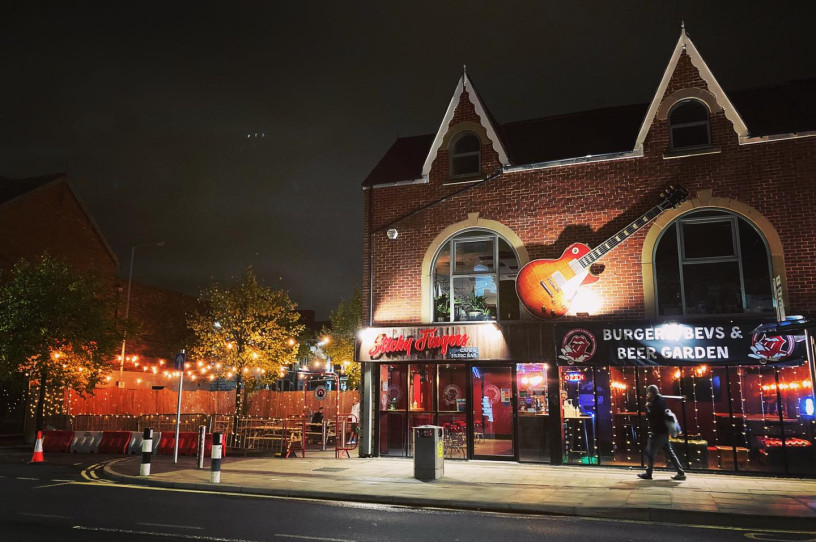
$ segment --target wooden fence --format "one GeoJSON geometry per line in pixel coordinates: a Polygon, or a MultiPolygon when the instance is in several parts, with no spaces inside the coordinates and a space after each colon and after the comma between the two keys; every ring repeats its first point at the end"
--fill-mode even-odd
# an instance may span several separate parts
{"type": "MultiPolygon", "coordinates": [[[[73,415],[89,414],[96,415],[139,415],[175,413],[177,405],[178,393],[172,390],[111,389],[95,389],[95,394],[84,398],[72,392],[66,392],[63,407],[63,413],[73,415]]],[[[259,390],[249,394],[247,412],[249,416],[283,418],[288,416],[301,415],[305,409],[312,412],[322,406],[326,417],[334,415],[337,408],[338,392],[334,391],[328,392],[322,400],[318,400],[311,391],[306,392],[300,391],[279,392],[270,390],[259,390]]],[[[224,414],[228,415],[234,413],[235,391],[208,391],[198,390],[182,392],[182,413],[224,414]]],[[[354,398],[359,396],[357,391],[339,391],[339,413],[350,413],[354,398]]]]}

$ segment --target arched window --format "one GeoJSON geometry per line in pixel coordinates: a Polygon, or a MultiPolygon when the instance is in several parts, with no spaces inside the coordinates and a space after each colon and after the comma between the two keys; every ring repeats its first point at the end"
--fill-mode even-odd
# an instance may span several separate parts
{"type": "Polygon", "coordinates": [[[709,209],[694,212],[684,215],[666,227],[656,245],[654,256],[657,307],[659,315],[736,314],[747,313],[770,314],[774,312],[769,253],[764,239],[751,223],[735,214],[709,209]]]}
{"type": "Polygon", "coordinates": [[[520,305],[515,289],[515,280],[519,270],[518,258],[512,247],[504,238],[489,230],[468,230],[453,237],[443,244],[434,258],[431,280],[434,321],[441,322],[515,320],[520,318],[520,305]]]}
{"type": "Polygon", "coordinates": [[[452,177],[463,176],[477,175],[481,173],[480,153],[481,143],[480,139],[474,134],[470,132],[465,132],[455,137],[451,143],[450,148],[450,173],[452,177]]]}
{"type": "Polygon", "coordinates": [[[668,115],[670,134],[670,149],[684,149],[711,146],[710,138],[709,111],[704,104],[696,100],[691,99],[681,101],[674,105],[668,115]]]}

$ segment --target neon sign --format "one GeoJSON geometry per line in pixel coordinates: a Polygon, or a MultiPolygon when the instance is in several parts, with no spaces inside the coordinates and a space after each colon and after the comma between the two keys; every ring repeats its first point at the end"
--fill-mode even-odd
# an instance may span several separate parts
{"type": "Polygon", "coordinates": [[[583,382],[585,378],[584,374],[581,372],[569,372],[565,374],[565,382],[571,382],[575,383],[579,382],[583,382]]]}

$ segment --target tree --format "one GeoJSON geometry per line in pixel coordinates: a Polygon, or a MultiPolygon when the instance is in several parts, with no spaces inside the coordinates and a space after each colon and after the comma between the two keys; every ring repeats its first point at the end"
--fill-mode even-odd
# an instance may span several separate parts
{"type": "Polygon", "coordinates": [[[324,329],[322,333],[331,335],[331,341],[323,347],[325,351],[335,363],[341,364],[347,376],[347,385],[349,389],[356,389],[360,381],[360,365],[354,362],[354,353],[356,332],[362,325],[362,293],[360,287],[356,287],[348,301],[341,299],[336,309],[330,313],[331,329],[324,329]]]}
{"type": "Polygon", "coordinates": [[[122,338],[122,332],[117,327],[112,297],[104,292],[100,282],[90,275],[72,269],[66,262],[52,258],[46,254],[34,263],[20,261],[13,267],[11,278],[0,287],[0,379],[7,381],[19,378],[20,373],[39,382],[35,421],[38,430],[42,430],[44,402],[47,388],[54,390],[71,388],[81,394],[91,393],[99,380],[107,372],[108,364],[122,338]]]}
{"type": "Polygon", "coordinates": [[[215,285],[202,292],[195,312],[188,316],[188,325],[194,336],[194,345],[191,350],[192,355],[198,359],[210,361],[213,365],[217,376],[236,379],[235,418],[243,414],[248,377],[262,379],[266,373],[276,374],[295,359],[297,348],[296,338],[303,330],[295,304],[285,291],[272,289],[259,284],[253,269],[248,267],[242,281],[225,288],[215,285]]]}

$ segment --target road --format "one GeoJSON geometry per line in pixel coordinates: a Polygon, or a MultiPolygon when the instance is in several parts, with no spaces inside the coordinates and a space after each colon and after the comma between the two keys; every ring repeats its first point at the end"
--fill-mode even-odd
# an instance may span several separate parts
{"type": "Polygon", "coordinates": [[[638,541],[670,540],[680,542],[767,540],[771,541],[816,540],[816,533],[773,533],[650,523],[428,509],[366,504],[234,495],[133,486],[99,479],[101,456],[64,456],[58,460],[62,464],[28,465],[22,456],[0,453],[0,539],[7,541],[142,541],[146,540],[243,542],[248,541],[428,541],[461,542],[473,540],[527,542],[547,540],[638,541]]]}

